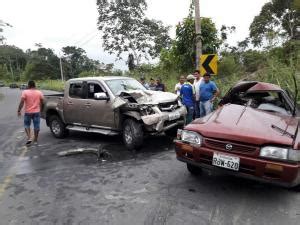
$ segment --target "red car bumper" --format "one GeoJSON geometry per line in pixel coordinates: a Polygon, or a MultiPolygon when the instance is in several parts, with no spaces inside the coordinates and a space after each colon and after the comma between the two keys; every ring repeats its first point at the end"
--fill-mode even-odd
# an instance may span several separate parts
{"type": "Polygon", "coordinates": [[[300,165],[274,161],[237,154],[230,153],[212,149],[205,147],[195,147],[177,140],[175,142],[175,149],[178,160],[191,164],[195,166],[212,170],[220,170],[228,174],[255,180],[276,184],[281,186],[290,187],[296,186],[300,184],[300,165]],[[240,163],[239,170],[235,171],[214,166],[212,165],[213,153],[221,153],[234,156],[240,158],[240,163]]]}

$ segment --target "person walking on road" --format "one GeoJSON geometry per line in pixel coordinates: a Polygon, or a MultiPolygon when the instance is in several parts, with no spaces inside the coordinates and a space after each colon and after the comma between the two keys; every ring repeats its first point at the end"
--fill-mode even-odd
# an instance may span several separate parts
{"type": "Polygon", "coordinates": [[[210,80],[211,74],[207,73],[203,75],[203,82],[201,82],[200,87],[200,105],[199,103],[200,111],[200,117],[203,117],[212,112],[213,103],[216,98],[219,94],[219,90],[214,82],[210,80]]]}
{"type": "Polygon", "coordinates": [[[28,89],[23,91],[21,97],[21,99],[19,104],[17,113],[20,118],[21,114],[21,111],[25,103],[24,124],[24,126],[27,137],[27,140],[26,145],[30,145],[33,140],[36,144],[38,140],[38,136],[40,128],[40,114],[43,101],[44,98],[42,92],[36,89],[36,87],[35,82],[31,80],[31,81],[28,82],[28,89]],[[32,141],[31,136],[31,131],[30,127],[31,125],[31,121],[33,122],[34,132],[34,138],[32,141]]]}
{"type": "Polygon", "coordinates": [[[188,124],[193,120],[194,108],[195,100],[194,102],[195,96],[195,90],[193,84],[194,80],[194,76],[191,74],[187,76],[186,80],[187,80],[182,86],[180,92],[180,97],[181,95],[183,106],[184,104],[187,110],[186,123],[187,124],[188,124]]]}
{"type": "Polygon", "coordinates": [[[180,90],[185,81],[185,79],[184,75],[181,75],[179,79],[179,84],[178,82],[175,86],[175,95],[176,93],[179,97],[180,95],[180,90]]]}
{"type": "Polygon", "coordinates": [[[194,112],[195,110],[194,114],[195,118],[199,118],[200,116],[200,85],[203,80],[203,79],[204,78],[200,77],[200,73],[199,70],[195,70],[194,73],[195,80],[194,81],[194,85],[196,94],[195,99],[195,105],[194,112]]]}

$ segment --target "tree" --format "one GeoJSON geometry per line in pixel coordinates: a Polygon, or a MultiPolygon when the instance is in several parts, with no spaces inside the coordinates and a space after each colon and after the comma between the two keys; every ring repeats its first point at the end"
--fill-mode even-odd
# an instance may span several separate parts
{"type": "Polygon", "coordinates": [[[37,50],[33,50],[33,51],[29,49],[26,51],[28,58],[28,62],[25,69],[24,74],[24,78],[27,79],[41,80],[48,79],[58,79],[60,76],[59,63],[59,59],[53,51],[53,50],[49,48],[44,48],[41,44],[37,44],[35,45],[39,48],[37,50]]]}
{"type": "Polygon", "coordinates": [[[6,78],[10,78],[14,80],[15,80],[19,79],[20,75],[20,74],[25,67],[27,62],[27,58],[25,52],[24,54],[23,50],[15,46],[9,45],[0,45],[0,65],[6,72],[7,73],[0,74],[1,77],[6,78]]]}
{"type": "Polygon", "coordinates": [[[8,23],[7,23],[0,19],[0,40],[0,44],[4,44],[3,43],[5,39],[5,38],[1,33],[3,33],[4,29],[4,27],[13,27],[8,23]]]}
{"type": "Polygon", "coordinates": [[[91,70],[92,64],[89,60],[87,56],[85,54],[87,53],[81,48],[80,48],[73,46],[67,46],[62,48],[62,50],[64,54],[63,63],[64,61],[64,67],[65,67],[67,71],[66,76],[69,78],[73,78],[78,76],[82,71],[87,70],[91,70]]]}
{"type": "Polygon", "coordinates": [[[102,0],[97,0],[98,11],[99,13],[98,24],[98,28],[102,33],[103,44],[104,50],[109,52],[110,55],[116,52],[118,59],[122,59],[122,54],[127,54],[131,59],[129,67],[132,69],[132,65],[139,65],[143,59],[157,58],[162,48],[167,48],[170,46],[171,40],[168,34],[169,27],[164,26],[162,22],[147,18],[144,13],[147,8],[146,0],[118,0],[114,1],[102,0]],[[131,62],[133,58],[134,63],[131,62]]]}
{"type": "Polygon", "coordinates": [[[136,67],[134,60],[134,55],[130,53],[128,56],[127,64],[128,66],[129,71],[133,71],[136,67]]]}
{"type": "MultiPolygon", "coordinates": [[[[163,67],[174,67],[178,69],[183,72],[189,72],[195,68],[196,64],[195,57],[196,59],[196,49],[195,42],[196,38],[195,25],[195,21],[193,17],[189,16],[176,26],[176,37],[170,50],[163,50],[160,58],[161,62],[160,62],[163,67]]],[[[218,33],[215,25],[210,18],[201,18],[202,48],[202,54],[215,53],[219,47],[222,41],[218,37],[218,33]]]]}
{"type": "Polygon", "coordinates": [[[300,12],[295,7],[297,8],[296,0],[273,0],[267,3],[263,6],[259,15],[255,17],[253,21],[250,26],[250,36],[253,46],[262,46],[266,41],[269,47],[275,46],[284,40],[288,39],[289,40],[294,38],[296,26],[300,24],[300,12]]]}

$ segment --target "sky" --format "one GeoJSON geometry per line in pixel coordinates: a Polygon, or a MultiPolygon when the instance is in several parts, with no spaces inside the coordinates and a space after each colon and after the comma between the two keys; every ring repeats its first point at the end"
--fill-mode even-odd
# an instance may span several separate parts
{"type": "MultiPolygon", "coordinates": [[[[4,35],[7,39],[5,43],[14,45],[24,50],[29,49],[36,49],[35,43],[40,43],[47,48],[52,48],[59,56],[61,53],[61,48],[65,46],[71,46],[75,45],[84,49],[89,57],[105,63],[114,63],[116,69],[128,69],[124,61],[115,61],[115,56],[107,54],[103,51],[100,33],[97,30],[97,20],[98,14],[95,0],[0,0],[0,19],[12,25],[13,27],[4,29],[4,35]]],[[[270,0],[200,0],[200,13],[201,17],[210,17],[219,30],[222,25],[231,26],[236,26],[236,32],[229,37],[229,43],[234,45],[238,41],[244,40],[249,34],[249,26],[255,16],[259,14],[261,7],[270,0]]],[[[175,25],[188,15],[190,0],[148,0],[148,5],[147,16],[154,19],[161,20],[167,25],[171,26],[170,34],[173,39],[175,36],[175,25]]]]}

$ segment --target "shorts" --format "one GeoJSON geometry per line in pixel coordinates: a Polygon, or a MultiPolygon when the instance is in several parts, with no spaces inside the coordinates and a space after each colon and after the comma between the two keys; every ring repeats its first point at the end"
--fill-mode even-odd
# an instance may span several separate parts
{"type": "Polygon", "coordinates": [[[24,118],[24,127],[26,128],[30,128],[31,124],[31,119],[33,122],[34,130],[40,130],[40,113],[25,113],[24,118]]]}

